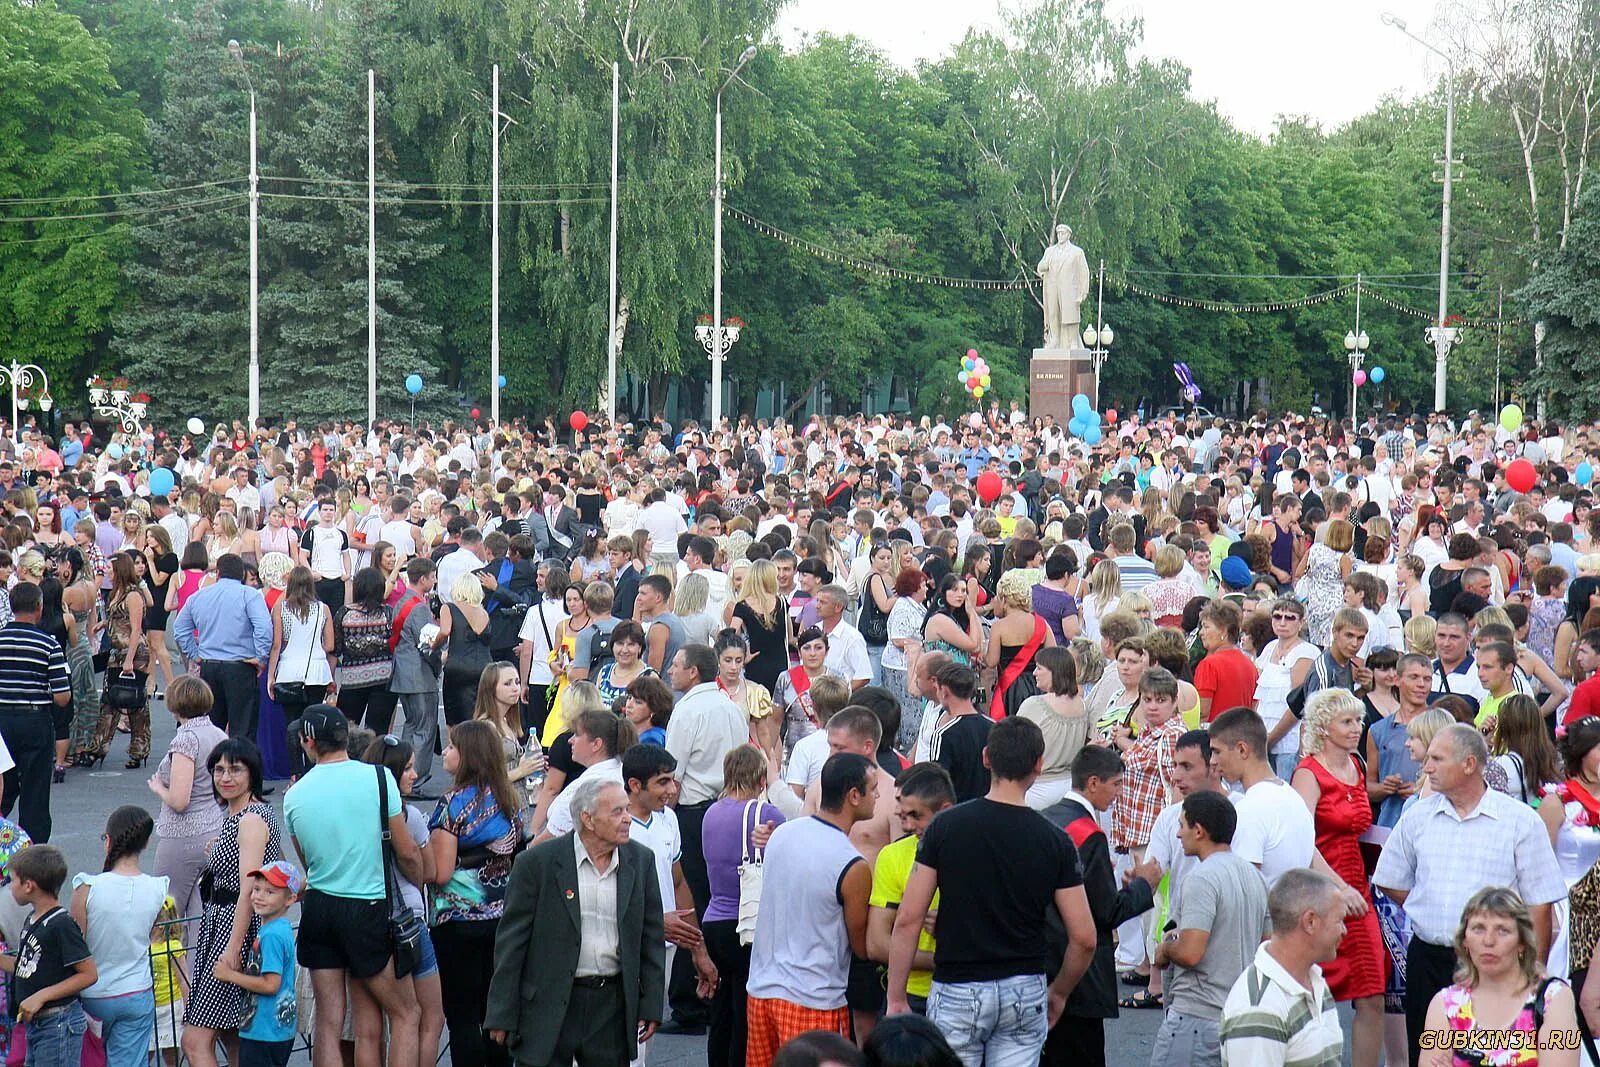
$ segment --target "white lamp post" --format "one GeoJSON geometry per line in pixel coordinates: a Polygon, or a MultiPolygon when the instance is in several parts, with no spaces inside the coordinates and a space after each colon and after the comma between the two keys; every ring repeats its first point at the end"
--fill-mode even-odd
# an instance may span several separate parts
{"type": "Polygon", "coordinates": [[[1098,271],[1096,322],[1083,331],[1082,338],[1092,358],[1095,377],[1095,405],[1101,406],[1100,386],[1101,370],[1109,354],[1108,350],[1114,341],[1114,333],[1111,327],[1103,322],[1103,297],[1104,261],[1100,260],[1098,271]]]}
{"type": "Polygon", "coordinates": [[[1446,121],[1443,164],[1439,287],[1437,324],[1425,330],[1425,336],[1434,347],[1436,356],[1434,411],[1445,411],[1448,357],[1459,332],[1457,328],[1448,326],[1448,282],[1451,212],[1453,185],[1453,146],[1455,61],[1448,54],[1409,30],[1405,21],[1390,13],[1384,13],[1382,20],[1445,61],[1447,68],[1446,95],[1446,121]]]}
{"type": "Polygon", "coordinates": [[[697,335],[712,361],[711,433],[715,435],[720,424],[722,413],[722,364],[727,352],[738,339],[738,329],[724,326],[722,314],[722,215],[723,193],[722,162],[722,94],[740,71],[756,55],[757,49],[753,43],[745,49],[715,96],[714,215],[714,264],[712,324],[697,328],[697,335]]]}
{"type": "Polygon", "coordinates": [[[258,212],[257,121],[256,96],[243,57],[242,48],[237,40],[229,40],[227,48],[244,75],[250,95],[249,138],[249,309],[250,323],[247,420],[251,433],[254,431],[260,412],[258,285],[258,212]]]}
{"type": "Polygon", "coordinates": [[[53,400],[49,392],[48,375],[36,364],[20,364],[13,360],[9,365],[0,365],[0,379],[4,379],[10,384],[11,402],[11,424],[13,443],[20,445],[20,431],[19,412],[27,408],[29,401],[23,392],[38,386],[42,393],[36,400],[41,411],[48,412],[53,408],[53,400]]]}

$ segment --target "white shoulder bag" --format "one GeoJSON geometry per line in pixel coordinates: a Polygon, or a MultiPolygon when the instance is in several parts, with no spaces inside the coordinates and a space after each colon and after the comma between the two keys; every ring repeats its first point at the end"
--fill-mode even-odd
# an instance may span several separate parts
{"type": "Polygon", "coordinates": [[[761,800],[757,798],[747,802],[741,816],[742,852],[739,869],[739,899],[736,929],[740,946],[747,946],[753,943],[763,884],[764,868],[764,850],[753,847],[751,836],[759,819],[761,800]]]}

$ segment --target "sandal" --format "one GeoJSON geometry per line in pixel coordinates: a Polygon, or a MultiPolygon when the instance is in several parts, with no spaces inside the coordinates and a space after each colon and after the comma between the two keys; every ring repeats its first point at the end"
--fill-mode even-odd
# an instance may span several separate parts
{"type": "Polygon", "coordinates": [[[1150,976],[1147,972],[1142,974],[1133,969],[1129,969],[1118,974],[1119,980],[1124,984],[1139,987],[1148,987],[1150,980],[1150,976]]]}
{"type": "Polygon", "coordinates": [[[1117,1005],[1121,1008],[1133,1010],[1144,1009],[1163,1009],[1162,995],[1152,994],[1147,990],[1142,990],[1137,993],[1120,999],[1117,1005]]]}

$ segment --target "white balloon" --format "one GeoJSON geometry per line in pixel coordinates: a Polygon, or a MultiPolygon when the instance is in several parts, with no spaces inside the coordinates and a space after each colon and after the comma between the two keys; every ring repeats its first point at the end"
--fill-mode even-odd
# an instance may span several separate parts
{"type": "Polygon", "coordinates": [[[199,416],[191,417],[187,420],[187,428],[190,434],[201,434],[205,432],[205,423],[199,416]]]}

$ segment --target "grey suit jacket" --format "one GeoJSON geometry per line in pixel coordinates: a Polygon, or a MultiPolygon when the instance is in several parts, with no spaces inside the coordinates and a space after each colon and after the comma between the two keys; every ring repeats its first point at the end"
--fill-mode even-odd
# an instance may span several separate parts
{"type": "MultiPolygon", "coordinates": [[[[512,1056],[520,1063],[549,1063],[570,1002],[580,945],[581,920],[575,847],[569,834],[526,849],[514,862],[496,941],[494,972],[489,991],[484,1029],[508,1031],[512,1056]]],[[[635,1047],[639,1020],[660,1022],[665,993],[663,911],[653,857],[648,847],[629,840],[617,849],[619,947],[626,1028],[625,1047],[635,1047]]]]}

